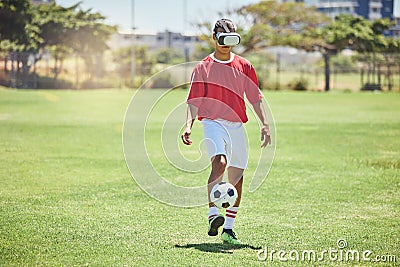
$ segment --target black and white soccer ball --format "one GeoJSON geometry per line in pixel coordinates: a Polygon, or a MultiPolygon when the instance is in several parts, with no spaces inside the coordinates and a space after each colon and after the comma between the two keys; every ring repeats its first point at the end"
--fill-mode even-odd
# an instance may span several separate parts
{"type": "Polygon", "coordinates": [[[210,198],[211,202],[213,202],[216,207],[221,208],[225,208],[233,207],[235,203],[238,196],[236,188],[231,184],[226,182],[220,182],[213,187],[210,194],[210,198]]]}

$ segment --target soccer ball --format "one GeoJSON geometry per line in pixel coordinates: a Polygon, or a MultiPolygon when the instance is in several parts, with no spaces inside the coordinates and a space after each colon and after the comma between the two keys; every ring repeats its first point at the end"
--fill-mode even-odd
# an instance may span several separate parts
{"type": "Polygon", "coordinates": [[[231,184],[226,182],[221,182],[217,184],[212,188],[210,195],[211,202],[212,202],[219,208],[225,208],[232,207],[235,203],[238,196],[236,188],[231,184]]]}

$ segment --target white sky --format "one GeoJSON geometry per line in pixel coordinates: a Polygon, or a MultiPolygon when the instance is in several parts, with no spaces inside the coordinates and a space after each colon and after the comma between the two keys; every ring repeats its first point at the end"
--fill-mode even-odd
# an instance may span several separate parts
{"type": "MultiPolygon", "coordinates": [[[[125,30],[131,28],[132,24],[132,2],[134,2],[134,24],[139,31],[163,31],[168,30],[176,32],[195,32],[197,29],[190,24],[203,21],[215,21],[220,18],[218,13],[223,13],[228,8],[235,8],[254,3],[260,2],[260,0],[120,0],[116,1],[102,0],[83,0],[81,5],[83,9],[87,9],[92,8],[92,10],[100,13],[107,17],[107,23],[119,26],[121,30],[125,30]]],[[[64,6],[70,6],[79,2],[79,0],[56,0],[57,4],[64,6]]]]}

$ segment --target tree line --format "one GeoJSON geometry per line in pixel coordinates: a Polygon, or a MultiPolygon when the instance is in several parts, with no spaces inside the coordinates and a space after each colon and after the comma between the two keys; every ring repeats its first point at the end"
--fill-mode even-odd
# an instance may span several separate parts
{"type": "MultiPolygon", "coordinates": [[[[386,35],[393,23],[386,19],[379,19],[370,21],[358,16],[340,15],[333,20],[313,7],[308,7],[301,3],[279,3],[275,1],[259,1],[261,2],[240,7],[220,15],[234,18],[242,38],[240,54],[247,55],[261,52],[268,47],[280,45],[285,45],[309,51],[318,51],[323,55],[325,74],[325,89],[330,90],[330,58],[347,48],[358,52],[358,61],[368,65],[367,82],[380,84],[380,69],[384,65],[385,69],[399,68],[400,39],[395,39],[386,35]]],[[[29,56],[34,55],[34,62],[41,60],[44,51],[49,51],[54,59],[54,79],[56,80],[64,60],[72,55],[78,56],[83,59],[86,70],[91,77],[102,76],[102,56],[108,48],[107,42],[111,35],[117,31],[116,26],[104,24],[105,17],[99,13],[94,12],[90,9],[82,10],[79,3],[70,7],[62,7],[55,4],[34,6],[27,0],[0,0],[0,53],[12,55],[5,58],[4,67],[8,68],[7,60],[16,60],[20,62],[17,66],[22,66],[22,72],[26,74],[32,66],[29,56]],[[13,52],[23,56],[12,58],[13,52]]],[[[138,75],[151,75],[154,64],[149,58],[146,48],[135,48],[138,75]]],[[[131,57],[129,48],[114,52],[114,60],[118,63],[120,74],[128,77],[131,57]]],[[[209,34],[213,22],[206,22],[196,24],[204,33],[201,37],[209,46],[199,47],[196,55],[199,57],[212,51],[213,44],[209,34]]],[[[172,63],[185,58],[181,56],[164,50],[157,55],[157,62],[172,63]]]]}
{"type": "Polygon", "coordinates": [[[54,67],[54,78],[57,79],[57,76],[62,66],[64,59],[72,55],[79,55],[85,63],[86,69],[91,76],[99,75],[97,56],[103,53],[108,49],[107,42],[111,34],[115,33],[117,28],[104,23],[105,17],[99,13],[94,12],[90,9],[86,10],[82,10],[79,3],[70,7],[63,7],[55,4],[45,5],[32,5],[29,0],[0,0],[0,51],[4,54],[11,54],[11,57],[5,57],[4,67],[7,72],[7,60],[9,59],[18,61],[17,67],[22,66],[22,71],[25,77],[33,63],[29,61],[29,56],[34,55],[33,61],[40,61],[45,51],[49,52],[55,60],[54,67]],[[17,59],[13,57],[14,53],[18,55],[17,59]]]}

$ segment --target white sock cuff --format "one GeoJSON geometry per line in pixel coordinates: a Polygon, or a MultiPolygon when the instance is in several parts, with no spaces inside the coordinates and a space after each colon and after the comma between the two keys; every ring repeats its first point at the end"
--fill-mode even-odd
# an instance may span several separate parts
{"type": "Polygon", "coordinates": [[[209,217],[213,215],[218,215],[219,213],[219,211],[217,207],[213,206],[214,207],[211,207],[210,206],[208,215],[209,217]]]}

